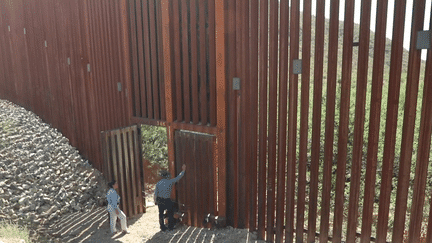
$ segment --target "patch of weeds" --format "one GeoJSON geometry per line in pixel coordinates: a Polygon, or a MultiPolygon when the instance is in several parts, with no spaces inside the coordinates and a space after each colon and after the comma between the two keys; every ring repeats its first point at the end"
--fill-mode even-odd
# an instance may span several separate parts
{"type": "Polygon", "coordinates": [[[8,135],[11,131],[13,124],[14,123],[10,120],[3,120],[5,121],[0,121],[0,135],[3,134],[6,136],[0,136],[0,149],[4,148],[10,145],[10,141],[7,140],[8,135]]]}
{"type": "Polygon", "coordinates": [[[0,222],[0,237],[6,239],[16,240],[20,240],[22,239],[26,242],[30,242],[30,239],[29,230],[26,225],[22,226],[15,223],[5,221],[1,221],[3,222],[0,222]]]}

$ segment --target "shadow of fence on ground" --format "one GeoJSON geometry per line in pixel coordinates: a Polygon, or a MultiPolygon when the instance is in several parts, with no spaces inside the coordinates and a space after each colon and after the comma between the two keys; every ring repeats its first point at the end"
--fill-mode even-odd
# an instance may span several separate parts
{"type": "Polygon", "coordinates": [[[156,233],[153,237],[145,242],[148,243],[152,243],[163,242],[171,243],[194,242],[214,242],[216,235],[212,230],[205,228],[198,228],[187,226],[185,226],[180,229],[169,232],[161,232],[156,233]]]}
{"type": "MultiPolygon", "coordinates": [[[[108,221],[109,219],[108,214],[105,207],[99,207],[87,212],[76,212],[62,218],[54,224],[43,228],[38,229],[38,232],[55,237],[65,243],[70,242],[87,242],[94,232],[98,230],[109,230],[109,225],[108,221]]],[[[112,242],[121,242],[114,238],[112,242]]]]}

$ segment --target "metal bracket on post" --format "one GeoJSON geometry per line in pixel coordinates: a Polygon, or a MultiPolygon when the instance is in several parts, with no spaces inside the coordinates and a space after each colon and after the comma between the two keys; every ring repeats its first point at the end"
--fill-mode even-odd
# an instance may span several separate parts
{"type": "Polygon", "coordinates": [[[301,74],[302,72],[302,60],[300,59],[294,59],[293,62],[293,73],[296,74],[301,74]]]}
{"type": "Polygon", "coordinates": [[[45,43],[45,47],[47,47],[47,41],[45,39],[44,45],[45,43]]]}
{"type": "Polygon", "coordinates": [[[90,66],[90,64],[87,64],[87,71],[90,72],[91,71],[90,66]]]}
{"type": "Polygon", "coordinates": [[[118,82],[118,91],[121,92],[122,90],[122,86],[121,82],[118,82]]]}
{"type": "Polygon", "coordinates": [[[430,49],[431,47],[431,30],[427,30],[429,31],[418,31],[417,34],[417,39],[416,48],[417,50],[426,49],[430,49]]]}
{"type": "Polygon", "coordinates": [[[234,77],[233,80],[233,90],[240,90],[240,78],[236,77],[234,77]]]}
{"type": "Polygon", "coordinates": [[[26,29],[24,27],[24,35],[26,35],[26,29]]]}
{"type": "Polygon", "coordinates": [[[11,29],[10,26],[8,26],[8,30],[10,33],[11,29]]]}
{"type": "Polygon", "coordinates": [[[68,65],[72,64],[71,63],[71,61],[69,57],[68,56],[67,61],[68,65]]]}

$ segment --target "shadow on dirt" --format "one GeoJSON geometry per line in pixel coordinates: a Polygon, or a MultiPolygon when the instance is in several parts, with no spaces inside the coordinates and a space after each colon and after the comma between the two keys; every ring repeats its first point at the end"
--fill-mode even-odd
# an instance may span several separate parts
{"type": "MultiPolygon", "coordinates": [[[[95,243],[99,242],[103,243],[120,242],[122,241],[117,240],[125,234],[118,234],[111,238],[110,236],[109,221],[108,223],[109,217],[106,207],[98,207],[89,212],[77,212],[63,217],[53,225],[40,228],[36,231],[43,235],[48,235],[52,238],[61,239],[61,242],[90,242],[95,243]],[[111,239],[95,240],[88,240],[96,231],[102,231],[111,239]]],[[[128,224],[132,224],[140,219],[140,215],[128,219],[128,224]]],[[[120,225],[118,221],[117,229],[120,229],[120,225]]]]}

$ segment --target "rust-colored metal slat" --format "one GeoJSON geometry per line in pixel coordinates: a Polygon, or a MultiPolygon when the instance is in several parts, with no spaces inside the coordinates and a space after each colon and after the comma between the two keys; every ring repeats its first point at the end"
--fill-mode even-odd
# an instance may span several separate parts
{"type": "MultiPolygon", "coordinates": [[[[416,118],[418,90],[419,90],[419,80],[421,60],[421,50],[416,50],[417,32],[423,30],[425,10],[425,0],[420,0],[413,4],[411,37],[410,42],[410,49],[408,63],[408,69],[407,82],[406,86],[404,124],[402,133],[401,154],[401,161],[409,164],[412,157],[414,133],[416,118]]],[[[411,209],[409,232],[408,242],[419,242],[423,219],[423,209],[425,197],[425,190],[426,184],[430,150],[431,128],[430,126],[431,122],[430,111],[423,107],[418,145],[418,149],[415,178],[414,177],[413,198],[411,209]]],[[[423,99],[427,99],[427,96],[423,96],[423,99]]]]}
{"type": "Polygon", "coordinates": [[[157,70],[157,49],[156,28],[156,24],[155,19],[156,15],[155,10],[156,12],[155,4],[154,0],[150,0],[148,5],[149,9],[149,27],[151,58],[151,80],[152,86],[153,102],[154,118],[159,120],[161,116],[160,113],[159,86],[157,70]]]}
{"type": "Polygon", "coordinates": [[[207,64],[207,60],[206,55],[207,57],[206,38],[206,14],[205,3],[208,1],[198,1],[198,19],[199,51],[199,59],[198,63],[199,71],[199,84],[200,88],[199,92],[200,98],[200,120],[203,125],[207,125],[208,120],[207,115],[208,117],[208,112],[207,89],[207,70],[206,68],[207,64]]]}
{"type": "Polygon", "coordinates": [[[175,72],[174,73],[174,81],[176,93],[175,96],[175,106],[176,110],[175,114],[177,115],[175,121],[183,121],[183,105],[182,86],[181,67],[180,62],[181,64],[181,53],[180,46],[181,42],[180,35],[180,27],[179,25],[180,21],[180,17],[179,0],[172,0],[172,10],[173,8],[172,16],[173,18],[171,23],[172,31],[171,41],[174,41],[172,42],[174,53],[173,51],[174,68],[175,72]]]}
{"type": "Polygon", "coordinates": [[[124,128],[126,129],[122,129],[123,140],[122,140],[124,151],[124,165],[125,169],[124,173],[125,177],[126,177],[124,182],[126,182],[127,187],[125,187],[126,191],[125,190],[126,195],[127,207],[127,212],[129,216],[133,216],[133,211],[134,205],[133,207],[134,202],[133,193],[131,186],[131,176],[130,163],[131,161],[129,155],[132,151],[130,151],[131,148],[130,143],[128,143],[131,132],[130,128],[124,128]]]}
{"type": "Polygon", "coordinates": [[[277,30],[278,22],[278,1],[274,0],[270,0],[270,23],[269,64],[269,79],[270,83],[269,88],[269,106],[268,145],[268,157],[269,161],[268,170],[268,179],[267,186],[268,190],[267,211],[267,241],[274,241],[274,236],[273,232],[275,213],[275,183],[276,161],[276,135],[277,121],[276,117],[277,113],[277,82],[278,78],[277,75],[278,53],[278,34],[277,30]]]}
{"type": "MultiPolygon", "coordinates": [[[[187,153],[184,148],[184,143],[182,143],[181,138],[176,131],[175,139],[176,161],[177,161],[176,166],[176,174],[179,174],[181,170],[182,164],[186,164],[187,168],[185,173],[184,178],[181,179],[176,187],[178,192],[177,195],[179,205],[179,209],[180,211],[185,210],[189,210],[190,208],[187,194],[188,192],[187,188],[188,182],[189,177],[191,177],[188,172],[190,170],[189,165],[185,160],[185,156],[187,153]],[[185,204],[185,207],[182,206],[182,204],[185,204]]],[[[189,218],[190,214],[185,215],[189,218]]],[[[190,221],[188,224],[190,225],[190,221]]],[[[182,219],[185,220],[187,219],[182,219]]]]}
{"type": "Polygon", "coordinates": [[[209,79],[209,110],[210,126],[216,126],[217,122],[217,114],[216,91],[217,93],[216,86],[216,39],[215,34],[216,36],[215,30],[216,26],[215,25],[215,0],[208,0],[208,5],[207,9],[208,13],[208,42],[209,47],[208,51],[209,79]]]}
{"type": "MultiPolygon", "coordinates": [[[[117,92],[117,85],[118,79],[116,65],[114,58],[113,48],[117,45],[113,37],[113,30],[114,32],[113,24],[111,20],[113,19],[110,13],[110,7],[106,5],[109,2],[102,3],[102,0],[96,7],[101,9],[100,22],[97,28],[102,28],[99,26],[104,26],[106,33],[112,38],[108,38],[104,41],[107,41],[104,48],[105,58],[107,58],[106,66],[101,67],[104,73],[108,73],[109,71],[109,76],[107,76],[108,83],[106,91],[106,97],[110,97],[112,107],[107,109],[107,119],[111,121],[109,129],[113,129],[119,126],[121,120],[121,116],[117,115],[113,116],[113,111],[119,111],[121,108],[116,92],[117,92]]],[[[96,60],[94,60],[93,66],[97,67],[100,66],[96,64],[96,60]]]]}
{"type": "Polygon", "coordinates": [[[126,184],[125,172],[124,167],[124,149],[122,145],[123,135],[120,130],[115,130],[116,138],[116,145],[118,158],[117,165],[118,163],[118,168],[119,180],[118,180],[120,188],[120,192],[121,198],[124,200],[121,200],[122,211],[129,216],[128,213],[127,197],[126,186],[128,186],[128,184],[126,184]]]}
{"type": "Polygon", "coordinates": [[[216,78],[217,86],[216,84],[217,126],[218,131],[217,134],[217,155],[217,159],[218,171],[217,175],[218,191],[217,190],[218,203],[217,207],[219,216],[224,220],[226,220],[227,212],[227,194],[226,190],[227,176],[226,166],[227,160],[227,106],[226,94],[227,92],[226,57],[227,49],[225,43],[226,39],[225,22],[226,15],[224,9],[224,0],[215,0],[215,21],[216,25],[215,28],[216,56],[218,57],[216,69],[216,78]]]}
{"type": "Polygon", "coordinates": [[[252,185],[250,199],[248,203],[251,206],[248,213],[249,217],[249,228],[252,231],[256,231],[257,225],[257,194],[258,180],[257,159],[258,153],[257,151],[258,147],[257,143],[258,135],[257,131],[258,125],[258,84],[258,56],[259,52],[258,45],[258,31],[259,1],[252,1],[250,7],[250,20],[251,24],[250,35],[253,38],[249,38],[250,44],[250,79],[249,92],[248,96],[250,97],[250,111],[252,111],[250,122],[250,134],[249,144],[250,148],[249,150],[251,157],[251,173],[249,177],[251,181],[249,185],[252,185]]]}
{"type": "Polygon", "coordinates": [[[325,0],[317,1],[315,44],[314,76],[313,101],[312,134],[311,157],[310,191],[309,200],[309,205],[308,234],[307,243],[315,242],[317,211],[318,181],[318,177],[320,161],[320,156],[321,112],[321,102],[322,96],[323,74],[324,36],[324,26],[325,22],[324,18],[325,4],[325,0]]]}
{"type": "Polygon", "coordinates": [[[377,8],[377,15],[376,30],[374,52],[373,72],[372,81],[372,92],[370,109],[370,116],[368,150],[365,186],[362,223],[361,242],[370,242],[372,221],[373,208],[375,189],[378,146],[381,112],[381,105],[382,93],[385,51],[387,10],[388,0],[379,1],[377,8]]]}
{"type": "Polygon", "coordinates": [[[155,118],[154,113],[154,106],[152,97],[153,97],[152,91],[151,60],[150,40],[149,25],[150,25],[149,18],[149,14],[148,1],[142,1],[142,12],[143,24],[144,58],[145,74],[145,82],[143,78],[142,84],[145,83],[145,88],[148,113],[147,118],[153,119],[155,118]]]}
{"type": "Polygon", "coordinates": [[[191,54],[191,88],[192,116],[192,120],[194,124],[199,124],[199,108],[198,103],[199,105],[198,86],[198,72],[197,39],[197,31],[196,27],[197,23],[196,0],[190,0],[190,22],[191,54]]]}
{"type": "MultiPolygon", "coordinates": [[[[239,136],[240,132],[240,107],[240,90],[235,90],[234,93],[233,108],[234,106],[233,119],[233,135],[234,139],[233,144],[233,178],[233,192],[234,196],[233,215],[233,223],[235,228],[237,228],[239,224],[239,203],[240,199],[238,195],[239,193],[239,180],[240,140],[239,136]]],[[[235,1],[235,7],[233,3],[233,8],[235,8],[235,23],[236,21],[235,30],[235,50],[233,50],[236,54],[235,56],[236,68],[233,72],[233,77],[239,77],[240,75],[242,64],[242,60],[241,45],[238,43],[242,43],[241,28],[243,27],[242,25],[240,7],[240,1],[235,1]]]]}
{"type": "Polygon", "coordinates": [[[293,63],[295,59],[298,59],[299,53],[299,37],[300,21],[299,23],[300,15],[300,2],[296,0],[292,2],[291,11],[290,40],[290,48],[289,68],[290,66],[289,75],[289,109],[288,150],[288,156],[287,154],[288,164],[287,169],[288,177],[286,187],[287,187],[286,202],[286,215],[287,223],[285,233],[285,241],[289,243],[293,241],[295,210],[295,190],[297,156],[296,155],[297,120],[298,98],[298,75],[294,75],[294,70],[293,63]]]}
{"type": "Polygon", "coordinates": [[[191,94],[190,85],[190,76],[189,65],[190,67],[189,58],[189,42],[188,15],[189,12],[188,7],[188,1],[184,1],[181,3],[182,15],[182,24],[181,26],[182,30],[181,35],[182,33],[182,54],[183,76],[183,80],[184,104],[184,119],[185,123],[190,123],[191,119],[191,99],[190,92],[191,94]]]}
{"type": "Polygon", "coordinates": [[[144,15],[142,8],[142,1],[138,0],[135,0],[136,20],[136,30],[137,36],[136,43],[138,52],[136,53],[137,57],[137,69],[138,75],[134,81],[136,85],[135,90],[135,95],[139,98],[138,102],[139,102],[141,108],[140,113],[142,117],[148,118],[149,116],[147,107],[148,107],[152,104],[148,102],[146,88],[145,64],[144,53],[144,25],[143,18],[148,15],[144,15]]]}
{"type": "MultiPolygon", "coordinates": [[[[424,91],[424,97],[432,98],[432,87],[431,83],[432,79],[432,66],[431,62],[432,60],[431,51],[430,49],[428,50],[426,68],[425,77],[424,84],[425,82],[424,91]]],[[[431,242],[432,240],[432,218],[431,220],[432,212],[432,207],[429,212],[428,226],[427,231],[427,235],[426,242],[431,242]]],[[[430,105],[432,101],[429,100],[428,102],[423,102],[430,105]]],[[[429,108],[425,110],[431,110],[431,108],[429,108]]],[[[432,26],[432,22],[430,22],[431,27],[432,26]]],[[[423,98],[426,99],[428,98],[423,98]]]]}
{"type": "Polygon", "coordinates": [[[244,0],[240,2],[240,13],[239,13],[242,25],[241,34],[240,32],[242,45],[240,47],[242,65],[239,73],[245,85],[240,91],[240,113],[240,133],[239,146],[240,144],[239,153],[239,191],[238,195],[239,199],[239,213],[238,228],[248,228],[248,211],[249,205],[248,200],[251,191],[247,188],[250,175],[250,166],[245,165],[250,161],[250,151],[248,151],[250,140],[247,139],[247,136],[245,131],[249,129],[249,121],[251,117],[248,99],[250,99],[248,92],[250,85],[245,84],[250,82],[249,75],[249,17],[249,1],[244,0]]]}
{"type": "Polygon", "coordinates": [[[325,140],[323,173],[322,198],[321,213],[320,234],[319,238],[321,243],[328,240],[329,221],[330,212],[331,188],[332,175],[331,171],[333,158],[334,125],[335,115],[335,102],[337,70],[338,36],[338,29],[339,22],[338,18],[339,8],[339,0],[332,0],[330,10],[330,25],[329,36],[328,59],[328,68],[327,91],[326,117],[325,140]]]}
{"type": "Polygon", "coordinates": [[[165,121],[167,119],[166,116],[166,100],[165,102],[166,97],[165,90],[164,69],[163,43],[162,28],[162,20],[161,1],[156,1],[156,8],[157,30],[157,34],[158,42],[157,40],[158,61],[159,79],[158,79],[160,83],[160,92],[161,110],[161,120],[165,121]]]}
{"type": "Polygon", "coordinates": [[[132,79],[133,76],[131,68],[132,66],[130,42],[131,29],[128,23],[128,0],[123,0],[118,2],[117,1],[117,6],[118,18],[122,20],[117,27],[119,28],[119,39],[121,44],[119,50],[121,58],[120,65],[121,74],[121,78],[124,79],[123,84],[126,87],[121,89],[121,94],[124,100],[125,113],[124,120],[124,125],[130,125],[130,120],[133,116],[134,112],[133,103],[132,79]]]}
{"type": "MultiPolygon", "coordinates": [[[[287,161],[289,165],[290,154],[287,160],[287,114],[288,78],[289,80],[288,69],[290,60],[288,54],[289,31],[287,26],[290,26],[290,32],[296,27],[290,25],[290,15],[288,1],[282,1],[280,4],[280,25],[283,26],[280,31],[279,52],[279,95],[278,120],[277,161],[277,183],[276,216],[276,242],[282,242],[284,235],[284,225],[292,226],[291,221],[293,215],[290,214],[291,205],[288,200],[284,204],[285,198],[285,191],[287,191],[286,197],[289,198],[290,188],[285,186],[286,173],[290,172],[286,167],[287,161]],[[287,210],[285,213],[285,207],[287,210]]],[[[290,106],[294,98],[290,96],[290,106]]],[[[291,9],[294,9],[294,1],[291,9]]],[[[289,241],[287,237],[285,241],[289,241]]]]}
{"type": "Polygon", "coordinates": [[[259,68],[260,72],[259,83],[259,180],[260,182],[258,186],[258,239],[264,239],[265,235],[266,217],[266,176],[267,154],[267,101],[268,103],[267,86],[268,82],[267,78],[268,68],[267,64],[268,58],[268,1],[264,0],[260,2],[260,31],[259,68]]]}
{"type": "Polygon", "coordinates": [[[110,136],[111,144],[111,150],[110,148],[112,163],[113,167],[112,165],[113,171],[112,169],[113,179],[115,179],[117,181],[119,181],[118,167],[118,163],[117,144],[117,140],[116,135],[114,131],[109,131],[108,134],[109,138],[110,136]]]}
{"type": "MultiPolygon", "coordinates": [[[[192,160],[190,159],[191,157],[190,145],[187,143],[187,139],[186,135],[180,132],[176,132],[176,136],[179,136],[179,140],[181,144],[180,148],[182,148],[183,158],[183,163],[186,164],[187,168],[187,172],[188,174],[186,178],[186,184],[185,193],[190,193],[188,192],[193,193],[193,189],[194,183],[193,181],[194,177],[192,160]]],[[[188,224],[190,227],[193,223],[193,217],[192,210],[194,210],[195,209],[193,196],[186,196],[186,194],[185,195],[185,203],[187,207],[188,217],[188,224]]]]}
{"type": "Polygon", "coordinates": [[[139,197],[139,192],[137,188],[137,184],[139,180],[139,177],[137,173],[136,160],[136,151],[138,147],[138,149],[142,146],[137,146],[136,139],[137,136],[139,136],[136,125],[133,126],[129,128],[128,140],[127,140],[129,147],[129,162],[130,168],[131,186],[130,184],[132,203],[133,203],[131,211],[133,216],[139,213],[139,207],[141,204],[142,199],[143,198],[139,197]]]}
{"type": "Polygon", "coordinates": [[[123,0],[114,2],[115,7],[114,9],[116,14],[116,18],[120,20],[116,23],[117,32],[117,36],[119,43],[118,48],[119,60],[118,66],[120,70],[120,75],[121,85],[119,94],[122,98],[123,106],[123,117],[122,126],[126,126],[130,125],[130,119],[133,113],[133,104],[131,95],[128,94],[130,89],[130,84],[132,75],[131,72],[131,64],[130,55],[131,55],[129,42],[130,35],[128,25],[127,5],[126,0],[123,0]]]}
{"type": "Polygon", "coordinates": [[[143,195],[143,191],[145,191],[145,173],[143,162],[142,145],[141,128],[137,126],[137,133],[134,139],[135,143],[135,160],[136,162],[135,167],[137,172],[136,172],[138,180],[138,194],[140,201],[138,212],[139,213],[146,213],[146,207],[145,192],[143,195]]]}
{"type": "MultiPolygon", "coordinates": [[[[101,80],[105,80],[107,73],[101,68],[97,67],[103,67],[107,66],[102,62],[106,60],[105,58],[101,58],[101,55],[106,53],[101,51],[100,39],[103,34],[100,34],[101,28],[96,25],[95,17],[101,15],[95,14],[88,14],[88,20],[90,24],[86,27],[89,34],[93,37],[89,39],[87,45],[89,50],[91,50],[91,54],[92,60],[97,60],[104,64],[100,65],[96,65],[96,67],[91,74],[95,83],[96,83],[94,91],[96,92],[95,96],[100,97],[106,97],[104,93],[98,92],[96,91],[105,88],[105,86],[101,84],[101,80]]],[[[106,129],[107,127],[106,123],[109,119],[104,116],[107,110],[107,106],[106,102],[100,102],[97,109],[97,115],[99,123],[98,126],[99,129],[93,129],[94,132],[99,132],[101,129],[100,128],[106,129]]],[[[91,4],[96,4],[96,2],[88,2],[87,4],[89,11],[93,11],[91,4]]]]}
{"type": "Polygon", "coordinates": [[[306,175],[306,167],[308,160],[307,156],[309,121],[309,116],[310,70],[311,35],[311,0],[304,1],[303,22],[303,30],[302,37],[303,41],[302,48],[302,59],[303,61],[301,81],[301,105],[300,136],[299,165],[298,174],[299,172],[298,186],[297,219],[296,222],[296,242],[304,242],[304,218],[305,210],[306,184],[307,180],[306,175]]]}
{"type": "MultiPolygon", "coordinates": [[[[137,45],[139,26],[138,22],[141,23],[140,19],[138,18],[137,9],[135,3],[136,0],[128,0],[129,6],[128,16],[129,16],[130,39],[131,57],[132,62],[131,66],[132,72],[132,87],[133,91],[131,89],[131,94],[133,93],[133,102],[134,111],[133,116],[144,117],[146,114],[141,112],[141,101],[139,80],[138,56],[138,45],[137,45]]],[[[142,32],[142,27],[141,30],[142,32]]]]}
{"type": "Polygon", "coordinates": [[[358,205],[359,203],[361,168],[363,152],[363,139],[365,115],[366,90],[368,79],[369,42],[370,36],[370,25],[371,5],[371,1],[367,0],[362,2],[361,13],[360,35],[359,39],[360,43],[359,46],[357,79],[356,102],[355,114],[354,131],[353,153],[351,169],[351,173],[350,194],[348,216],[347,241],[351,242],[355,241],[358,218],[358,205]]]}
{"type": "Polygon", "coordinates": [[[345,196],[344,198],[345,184],[346,163],[347,157],[347,146],[348,142],[350,97],[352,70],[353,46],[354,11],[354,0],[345,1],[344,37],[343,42],[342,76],[341,89],[345,92],[341,92],[339,129],[338,150],[336,184],[336,189],[334,213],[333,243],[341,242],[342,238],[342,226],[344,214],[344,209],[345,196]]]}
{"type": "Polygon", "coordinates": [[[208,167],[209,160],[205,158],[205,154],[203,154],[203,148],[205,148],[205,140],[201,135],[193,134],[193,141],[195,145],[196,149],[194,159],[196,163],[195,165],[197,169],[198,175],[205,175],[203,176],[197,176],[197,185],[196,183],[197,191],[197,195],[200,195],[197,202],[198,206],[196,209],[197,213],[197,225],[202,228],[203,226],[204,213],[209,212],[207,211],[208,205],[208,195],[206,195],[208,192],[208,186],[204,187],[205,183],[209,180],[208,174],[204,173],[203,161],[205,161],[205,167],[208,167]],[[203,190],[205,187],[205,191],[203,190]]]}
{"type": "MultiPolygon", "coordinates": [[[[385,242],[387,233],[390,198],[391,182],[393,173],[393,169],[395,146],[399,98],[402,66],[403,41],[397,36],[402,36],[404,32],[404,23],[406,7],[406,0],[395,2],[394,11],[394,15],[400,17],[394,19],[393,26],[392,50],[391,57],[389,80],[386,122],[386,127],[384,143],[384,147],[382,167],[382,173],[379,203],[377,231],[376,242],[385,242]]],[[[410,173],[408,167],[408,175],[410,173]]],[[[401,169],[404,168],[402,165],[401,169]]]]}

